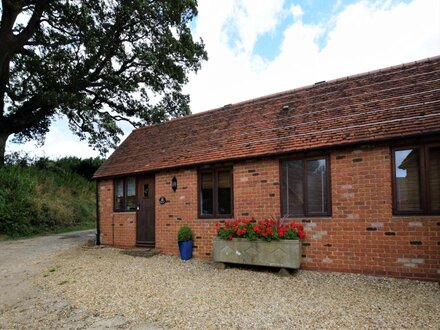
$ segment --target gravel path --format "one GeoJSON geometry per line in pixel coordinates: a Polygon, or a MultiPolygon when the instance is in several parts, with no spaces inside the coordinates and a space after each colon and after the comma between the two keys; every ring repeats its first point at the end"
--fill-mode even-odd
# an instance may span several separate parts
{"type": "Polygon", "coordinates": [[[57,264],[54,258],[62,252],[88,243],[90,239],[94,239],[94,230],[89,230],[64,234],[45,236],[21,240],[7,241],[0,242],[0,329],[100,329],[108,327],[115,328],[119,327],[126,328],[131,327],[131,322],[119,316],[103,318],[80,306],[74,307],[70,300],[43,289],[35,285],[35,276],[41,277],[41,273],[56,269],[57,264]]]}
{"type": "Polygon", "coordinates": [[[83,308],[102,318],[122,318],[139,329],[151,328],[200,329],[290,329],[342,328],[371,329],[377,328],[422,329],[440,329],[440,288],[438,283],[374,277],[351,274],[300,271],[290,277],[279,277],[275,272],[250,270],[235,267],[224,270],[216,269],[212,263],[195,260],[184,262],[175,257],[157,255],[150,258],[135,257],[122,254],[120,250],[111,248],[90,248],[82,247],[63,252],[55,261],[56,267],[46,271],[36,278],[37,285],[56,296],[65,298],[78,308],[83,308]]]}

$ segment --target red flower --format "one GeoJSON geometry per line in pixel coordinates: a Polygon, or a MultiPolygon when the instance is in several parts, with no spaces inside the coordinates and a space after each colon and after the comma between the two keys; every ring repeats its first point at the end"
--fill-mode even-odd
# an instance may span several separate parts
{"type": "Polygon", "coordinates": [[[237,231],[237,235],[241,236],[242,235],[245,233],[246,233],[246,229],[244,228],[242,229],[241,229],[237,231]]]}
{"type": "Polygon", "coordinates": [[[245,219],[227,220],[223,222],[220,222],[215,225],[217,235],[223,239],[231,240],[235,237],[246,237],[246,233],[250,230],[252,234],[248,238],[252,240],[253,239],[263,238],[264,240],[281,239],[301,239],[306,236],[302,224],[294,223],[290,223],[286,224],[281,221],[275,221],[274,219],[266,218],[262,221],[258,221],[253,218],[250,219],[245,219]]]}
{"type": "Polygon", "coordinates": [[[303,230],[303,225],[301,224],[296,223],[292,223],[291,226],[293,228],[295,228],[299,230],[303,230]]]}

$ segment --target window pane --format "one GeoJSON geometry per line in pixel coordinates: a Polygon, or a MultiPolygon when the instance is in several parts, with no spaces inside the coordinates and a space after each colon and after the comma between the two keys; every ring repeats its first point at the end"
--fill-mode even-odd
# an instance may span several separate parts
{"type": "Polygon", "coordinates": [[[218,213],[223,215],[226,214],[231,214],[231,180],[230,171],[222,171],[218,173],[218,213]]]}
{"type": "Polygon", "coordinates": [[[282,216],[304,216],[303,181],[303,160],[298,160],[296,161],[287,161],[282,163],[281,185],[282,205],[282,216]]]}
{"type": "Polygon", "coordinates": [[[429,148],[429,184],[428,182],[429,187],[429,191],[430,205],[431,210],[440,211],[440,147],[429,148]]]}
{"type": "Polygon", "coordinates": [[[201,176],[201,214],[204,215],[212,215],[213,213],[213,174],[211,173],[202,173],[201,176]]]}
{"type": "Polygon", "coordinates": [[[327,168],[326,159],[320,159],[316,160],[311,160],[307,161],[307,189],[308,213],[313,214],[323,214],[328,212],[328,201],[327,172],[327,168]]]}
{"type": "Polygon", "coordinates": [[[397,210],[402,211],[417,211],[421,210],[420,178],[420,164],[419,149],[409,149],[405,150],[395,151],[395,177],[397,210]]]}
{"type": "Polygon", "coordinates": [[[117,210],[123,210],[123,200],[124,186],[124,182],[121,178],[121,180],[116,180],[115,183],[115,199],[114,203],[115,203],[114,209],[117,210]]]}
{"type": "Polygon", "coordinates": [[[134,177],[130,177],[126,179],[126,210],[136,210],[136,181],[134,177]]]}

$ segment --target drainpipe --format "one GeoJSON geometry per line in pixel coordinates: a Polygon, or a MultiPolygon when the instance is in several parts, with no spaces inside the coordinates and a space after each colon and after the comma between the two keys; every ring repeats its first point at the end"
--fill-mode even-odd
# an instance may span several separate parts
{"type": "Polygon", "coordinates": [[[96,235],[96,241],[95,239],[96,245],[100,245],[101,244],[100,239],[100,223],[99,204],[99,182],[100,181],[96,180],[96,230],[97,228],[96,235]]]}

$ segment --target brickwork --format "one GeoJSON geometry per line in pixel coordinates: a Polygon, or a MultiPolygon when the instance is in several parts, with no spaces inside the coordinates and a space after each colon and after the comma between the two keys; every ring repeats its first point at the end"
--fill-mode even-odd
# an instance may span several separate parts
{"type": "MultiPolygon", "coordinates": [[[[303,269],[338,271],[423,279],[440,279],[440,216],[392,216],[391,157],[390,148],[385,146],[366,146],[333,151],[330,156],[332,216],[319,218],[314,217],[290,219],[304,224],[307,236],[303,243],[303,269]]],[[[211,241],[215,233],[215,220],[197,219],[197,169],[162,172],[156,173],[156,200],[163,195],[169,202],[163,205],[156,203],[156,247],[166,254],[178,255],[177,240],[177,231],[183,225],[189,225],[194,231],[194,257],[211,260],[212,247],[211,241]],[[178,181],[178,188],[175,193],[171,188],[171,180],[174,175],[178,181]]],[[[274,158],[234,163],[233,174],[234,217],[240,218],[253,216],[257,218],[270,217],[280,218],[279,160],[274,158]]],[[[135,245],[135,213],[113,213],[113,185],[111,180],[100,181],[99,191],[100,196],[101,234],[102,243],[120,246],[135,245]]]]}
{"type": "Polygon", "coordinates": [[[258,161],[250,161],[239,163],[234,166],[234,214],[236,218],[247,218],[253,216],[259,219],[266,217],[280,218],[280,196],[279,173],[279,161],[276,159],[266,159],[258,161]]]}
{"type": "Polygon", "coordinates": [[[303,222],[308,237],[304,242],[303,268],[309,269],[339,271],[425,279],[440,279],[440,216],[392,216],[392,181],[390,151],[388,147],[352,149],[331,153],[332,217],[320,218],[294,219],[303,222]]]}
{"type": "Polygon", "coordinates": [[[156,203],[156,247],[164,253],[178,255],[177,237],[177,233],[180,227],[184,225],[190,226],[193,231],[194,237],[194,248],[193,253],[195,257],[210,258],[204,254],[210,252],[207,242],[208,232],[211,236],[215,233],[210,222],[202,221],[197,221],[197,171],[193,170],[183,170],[179,171],[164,172],[156,174],[155,182],[156,192],[156,201],[162,196],[166,198],[168,202],[164,204],[156,203]],[[175,193],[171,187],[171,180],[176,175],[178,187],[175,193]]]}
{"type": "Polygon", "coordinates": [[[100,224],[100,235],[101,243],[105,245],[112,245],[117,247],[126,248],[135,246],[136,242],[136,212],[113,212],[113,180],[103,180],[99,182],[99,202],[100,224]]]}

